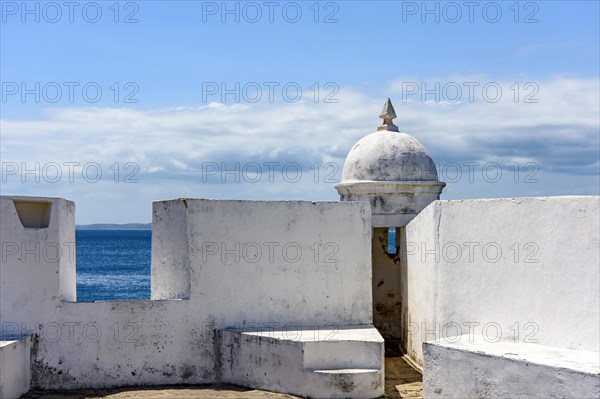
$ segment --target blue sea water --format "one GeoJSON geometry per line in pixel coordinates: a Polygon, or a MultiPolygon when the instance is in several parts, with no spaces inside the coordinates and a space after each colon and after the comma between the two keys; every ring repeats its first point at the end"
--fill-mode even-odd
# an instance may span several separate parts
{"type": "Polygon", "coordinates": [[[84,302],[99,300],[150,299],[151,230],[76,230],[77,301],[84,302]]]}

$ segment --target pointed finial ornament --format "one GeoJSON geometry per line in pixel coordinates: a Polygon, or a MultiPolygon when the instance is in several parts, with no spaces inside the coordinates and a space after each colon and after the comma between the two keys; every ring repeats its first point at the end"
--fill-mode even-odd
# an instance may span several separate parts
{"type": "Polygon", "coordinates": [[[382,125],[378,126],[377,131],[385,130],[390,131],[399,132],[399,128],[393,124],[393,120],[397,117],[395,110],[391,102],[390,98],[388,98],[379,116],[383,121],[382,125]]]}

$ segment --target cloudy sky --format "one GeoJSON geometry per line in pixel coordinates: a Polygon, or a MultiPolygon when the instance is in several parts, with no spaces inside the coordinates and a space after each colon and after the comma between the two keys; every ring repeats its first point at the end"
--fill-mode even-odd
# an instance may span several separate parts
{"type": "Polygon", "coordinates": [[[438,167],[440,178],[448,183],[442,199],[599,194],[599,105],[599,3],[594,1],[484,2],[359,1],[255,2],[148,1],[128,2],[27,2],[1,1],[1,130],[2,194],[57,196],[76,201],[78,224],[109,222],[150,222],[152,200],[182,197],[237,199],[280,199],[335,200],[345,156],[356,141],[377,128],[379,112],[387,96],[394,102],[399,129],[416,137],[426,146],[438,167]]]}

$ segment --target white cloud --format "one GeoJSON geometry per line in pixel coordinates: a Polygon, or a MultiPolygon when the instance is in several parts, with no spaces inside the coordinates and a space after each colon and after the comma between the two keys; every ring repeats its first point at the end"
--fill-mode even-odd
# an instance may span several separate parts
{"type": "MultiPolygon", "coordinates": [[[[126,162],[133,162],[140,167],[136,175],[141,182],[131,186],[102,184],[94,185],[63,182],[52,185],[21,183],[19,175],[3,176],[3,192],[73,197],[96,201],[108,191],[123,190],[110,195],[132,202],[186,195],[207,197],[260,198],[336,199],[333,183],[323,183],[324,176],[333,171],[325,168],[326,162],[335,161],[340,167],[347,152],[360,137],[375,130],[379,123],[378,114],[386,98],[373,99],[350,88],[341,88],[337,96],[339,104],[311,103],[245,104],[227,105],[212,103],[202,107],[182,107],[144,111],[124,108],[49,108],[42,120],[2,120],[2,163],[25,163],[29,169],[34,163],[97,162],[109,179],[114,177],[109,167],[118,161],[122,179],[126,162]],[[261,164],[268,161],[302,163],[303,168],[319,163],[319,176],[315,180],[312,169],[305,170],[306,178],[295,184],[280,179],[262,184],[218,184],[202,181],[202,162],[225,162],[230,169],[235,162],[261,164]],[[96,199],[89,199],[90,191],[96,191],[96,199]]],[[[432,101],[433,95],[402,95],[403,82],[413,82],[420,86],[424,79],[398,79],[390,83],[389,91],[398,115],[396,122],[401,130],[413,135],[427,146],[435,161],[458,162],[476,160],[509,164],[516,162],[536,162],[541,170],[562,174],[564,183],[542,182],[534,187],[503,188],[504,196],[553,194],[556,186],[575,192],[582,189],[573,184],[587,184],[584,175],[598,174],[599,79],[557,77],[537,81],[522,79],[518,81],[519,101],[515,102],[514,80],[495,81],[482,75],[442,77],[425,81],[427,88],[443,87],[452,81],[464,88],[464,82],[479,82],[472,104],[465,91],[458,102],[432,101]],[[483,86],[492,81],[502,87],[502,95],[497,103],[486,102],[481,92],[483,86]],[[524,103],[524,96],[536,90],[537,103],[524,103]]],[[[466,196],[488,196],[499,187],[470,185],[466,196]]],[[[461,192],[448,186],[453,197],[461,197],[461,192]]],[[[598,192],[597,184],[591,186],[589,193],[598,192]]],[[[448,100],[441,91],[439,100],[448,100]]]]}

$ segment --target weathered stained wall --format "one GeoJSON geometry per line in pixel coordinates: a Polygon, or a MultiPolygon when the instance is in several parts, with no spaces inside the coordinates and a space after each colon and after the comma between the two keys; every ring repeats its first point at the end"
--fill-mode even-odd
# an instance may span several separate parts
{"type": "Polygon", "coordinates": [[[14,320],[35,320],[42,319],[53,313],[62,300],[75,300],[76,287],[75,274],[75,245],[74,218],[75,206],[73,202],[58,198],[9,197],[0,197],[0,243],[2,265],[0,283],[0,290],[2,297],[0,304],[0,321],[9,317],[14,320]],[[50,218],[48,227],[44,228],[24,227],[20,218],[30,222],[36,215],[36,207],[49,210],[50,218]],[[20,208],[23,213],[19,216],[15,203],[28,204],[20,208]]]}
{"type": "Polygon", "coordinates": [[[406,247],[402,270],[403,302],[402,306],[403,330],[403,348],[417,363],[422,364],[422,342],[439,339],[472,333],[482,335],[492,340],[498,337],[559,347],[592,351],[599,351],[599,311],[600,257],[599,250],[600,214],[598,197],[546,197],[530,198],[451,201],[436,201],[426,208],[406,227],[402,245],[406,247]]]}
{"type": "MultiPolygon", "coordinates": [[[[209,311],[215,322],[234,327],[239,323],[265,322],[294,323],[307,326],[323,323],[336,323],[344,325],[372,324],[370,252],[370,209],[367,203],[312,202],[296,201],[231,201],[187,200],[188,231],[191,272],[190,299],[209,311]]],[[[180,206],[178,201],[169,201],[168,206],[180,206]]],[[[156,208],[162,207],[165,203],[155,203],[156,208]]]]}
{"type": "Polygon", "coordinates": [[[329,328],[372,323],[371,282],[371,224],[369,203],[286,202],[179,200],[154,203],[152,277],[153,301],[107,301],[91,303],[75,303],[75,270],[71,252],[63,251],[54,259],[40,251],[49,244],[63,246],[74,244],[73,202],[57,199],[36,199],[53,203],[48,227],[35,229],[22,227],[10,198],[2,197],[2,291],[0,320],[3,333],[32,333],[32,388],[65,389],[140,385],[216,383],[220,380],[218,344],[215,340],[215,328],[293,328],[307,326],[329,328]],[[39,243],[36,259],[32,253],[25,258],[5,251],[7,244],[32,247],[39,243]]]}
{"type": "Polygon", "coordinates": [[[424,358],[423,397],[434,399],[493,398],[501,399],[594,398],[600,397],[599,359],[598,352],[567,349],[530,343],[507,341],[488,342],[482,336],[458,336],[454,342],[428,342],[423,345],[424,358]]]}
{"type": "Polygon", "coordinates": [[[31,378],[30,365],[31,337],[15,337],[11,339],[7,337],[0,339],[0,398],[6,398],[19,397],[29,391],[31,378]]]}

